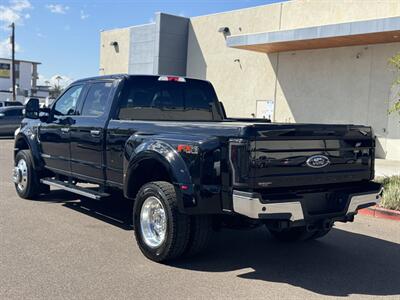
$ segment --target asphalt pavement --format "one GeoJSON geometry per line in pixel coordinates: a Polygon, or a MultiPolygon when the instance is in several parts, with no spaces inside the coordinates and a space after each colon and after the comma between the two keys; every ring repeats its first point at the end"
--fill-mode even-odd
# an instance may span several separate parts
{"type": "Polygon", "coordinates": [[[10,177],[13,160],[12,154],[13,140],[0,140],[0,299],[305,299],[327,297],[375,298],[383,296],[394,299],[400,299],[400,222],[357,216],[354,223],[337,224],[330,234],[320,240],[306,243],[284,244],[274,241],[265,230],[241,231],[224,230],[215,234],[208,251],[195,258],[182,260],[168,264],[158,264],[150,261],[143,256],[137,246],[129,222],[131,210],[130,204],[117,197],[104,202],[90,200],[61,191],[53,191],[42,199],[34,201],[20,199],[16,194],[10,177]]]}

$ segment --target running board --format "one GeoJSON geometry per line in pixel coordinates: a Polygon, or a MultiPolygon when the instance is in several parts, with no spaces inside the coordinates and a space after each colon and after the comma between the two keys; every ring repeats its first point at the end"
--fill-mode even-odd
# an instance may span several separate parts
{"type": "Polygon", "coordinates": [[[50,178],[44,178],[39,181],[43,184],[56,187],[76,194],[90,198],[95,200],[99,200],[102,198],[107,197],[110,195],[106,193],[103,193],[89,189],[81,187],[61,181],[50,178]]]}

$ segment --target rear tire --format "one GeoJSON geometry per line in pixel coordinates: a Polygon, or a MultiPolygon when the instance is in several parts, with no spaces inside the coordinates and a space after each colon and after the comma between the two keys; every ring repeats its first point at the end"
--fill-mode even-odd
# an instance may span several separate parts
{"type": "Polygon", "coordinates": [[[19,180],[18,183],[15,183],[15,187],[18,195],[22,198],[27,199],[34,199],[42,192],[42,188],[40,183],[40,179],[37,173],[34,168],[33,161],[32,153],[28,150],[22,150],[17,153],[15,160],[15,165],[18,169],[18,176],[19,180]]]}
{"type": "Polygon", "coordinates": [[[190,220],[189,216],[179,212],[177,202],[176,192],[174,186],[167,182],[158,181],[146,184],[139,190],[134,204],[133,215],[134,232],[139,248],[146,257],[156,262],[161,262],[177,258],[182,255],[185,250],[189,240],[190,226],[190,220]]]}
{"type": "Polygon", "coordinates": [[[188,243],[184,253],[184,257],[191,257],[196,255],[200,253],[207,248],[212,234],[213,233],[212,226],[212,217],[209,215],[195,215],[191,216],[190,227],[190,235],[188,243]]]}

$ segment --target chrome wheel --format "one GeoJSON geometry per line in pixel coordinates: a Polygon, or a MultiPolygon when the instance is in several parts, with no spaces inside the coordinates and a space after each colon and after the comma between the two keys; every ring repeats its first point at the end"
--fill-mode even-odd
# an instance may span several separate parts
{"type": "Polygon", "coordinates": [[[28,167],[26,162],[24,159],[20,159],[17,164],[13,171],[13,181],[17,186],[18,190],[22,192],[26,189],[28,182],[28,167]]]}
{"type": "Polygon", "coordinates": [[[154,248],[158,247],[164,242],[166,235],[167,221],[166,217],[166,213],[162,203],[159,199],[154,196],[149,196],[143,203],[140,214],[140,225],[143,238],[144,241],[149,247],[154,248]]]}

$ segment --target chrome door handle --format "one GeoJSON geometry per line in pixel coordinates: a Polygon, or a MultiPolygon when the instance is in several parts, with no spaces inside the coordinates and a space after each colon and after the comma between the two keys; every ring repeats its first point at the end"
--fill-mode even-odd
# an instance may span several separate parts
{"type": "Polygon", "coordinates": [[[67,127],[63,127],[65,128],[61,128],[61,132],[64,133],[68,133],[70,129],[67,127]]]}
{"type": "Polygon", "coordinates": [[[100,130],[91,130],[90,133],[92,136],[99,136],[101,132],[100,130]]]}

